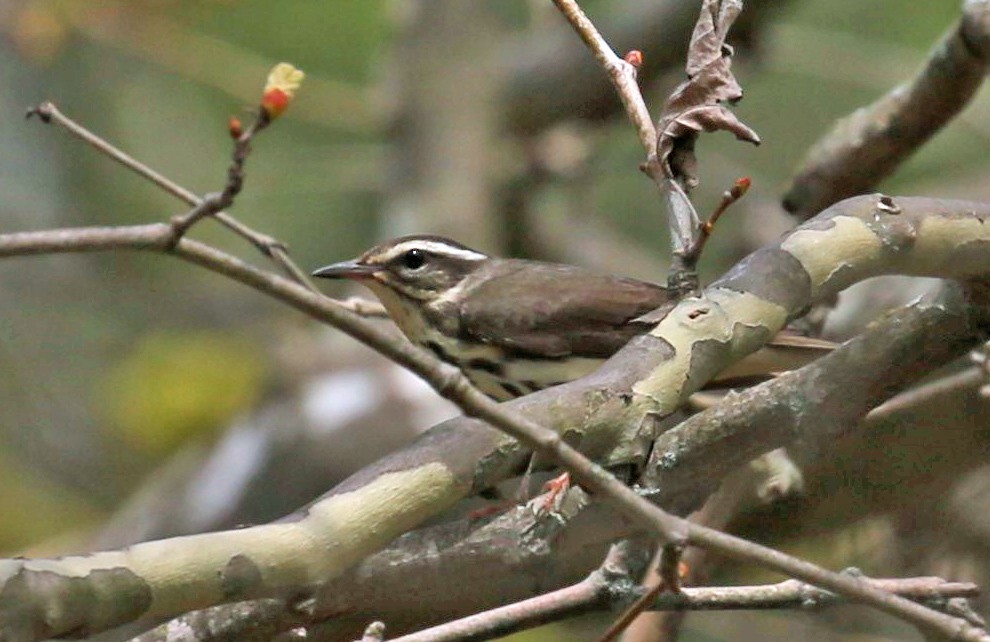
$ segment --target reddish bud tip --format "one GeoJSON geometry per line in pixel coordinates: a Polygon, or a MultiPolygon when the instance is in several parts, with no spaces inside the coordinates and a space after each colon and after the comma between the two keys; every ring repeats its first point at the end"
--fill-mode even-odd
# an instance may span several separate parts
{"type": "Polygon", "coordinates": [[[228,123],[228,130],[231,137],[236,140],[240,138],[243,133],[243,126],[241,120],[235,116],[230,116],[228,123]]]}
{"type": "Polygon", "coordinates": [[[302,71],[287,63],[278,63],[269,74],[263,92],[261,108],[267,118],[273,120],[281,115],[286,109],[294,97],[305,75],[302,71]]]}
{"type": "Polygon", "coordinates": [[[734,191],[738,192],[738,197],[742,196],[748,191],[751,186],[752,180],[748,177],[742,177],[737,179],[734,186],[734,191]]]}
{"type": "Polygon", "coordinates": [[[624,59],[625,61],[637,69],[641,67],[644,61],[644,57],[642,52],[638,50],[630,50],[625,54],[624,59]]]}
{"type": "Polygon", "coordinates": [[[274,119],[281,115],[287,108],[292,98],[285,92],[277,88],[272,88],[265,92],[262,97],[261,108],[265,111],[269,118],[274,119]]]}

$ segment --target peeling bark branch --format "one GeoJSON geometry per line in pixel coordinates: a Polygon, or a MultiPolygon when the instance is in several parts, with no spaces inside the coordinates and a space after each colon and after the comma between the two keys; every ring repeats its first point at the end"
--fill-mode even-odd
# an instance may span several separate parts
{"type": "Polygon", "coordinates": [[[883,325],[856,337],[837,350],[807,366],[745,391],[728,395],[717,406],[697,414],[659,437],[644,478],[658,489],[660,503],[680,513],[696,508],[718,484],[720,479],[737,466],[772,449],[796,443],[807,452],[826,454],[835,440],[858,429],[861,421],[872,409],[931,369],[967,353],[990,329],[990,314],[985,292],[972,297],[959,286],[947,285],[941,294],[890,314],[883,325]]]}
{"type": "MultiPolygon", "coordinates": [[[[408,534],[318,591],[309,622],[324,623],[311,626],[311,634],[320,639],[351,641],[371,618],[385,618],[394,635],[475,613],[494,603],[520,601],[575,581],[592,570],[610,541],[645,534],[606,503],[596,501],[568,523],[560,536],[528,537],[537,522],[526,508],[517,508],[480,527],[469,520],[425,528],[408,534]],[[475,586],[471,592],[449,590],[451,586],[475,586]],[[502,569],[496,578],[489,575],[490,568],[502,569]]],[[[730,398],[726,406],[749,407],[749,416],[758,417],[763,399],[780,396],[808,404],[804,413],[776,416],[771,428],[792,443],[799,433],[792,420],[825,411],[825,404],[853,388],[874,390],[892,385],[884,381],[889,375],[888,355],[914,351],[927,368],[911,368],[899,377],[902,384],[949,360],[954,352],[947,345],[963,346],[971,330],[958,320],[965,310],[960,297],[953,295],[944,301],[927,301],[882,319],[862,336],[839,347],[827,365],[819,361],[787,376],[787,389],[730,398]],[[812,386],[816,395],[808,399],[812,386]]],[[[723,481],[725,472],[746,463],[748,454],[766,449],[763,423],[745,426],[746,411],[730,412],[723,408],[705,415],[706,431],[683,432],[676,442],[686,444],[683,463],[659,471],[663,484],[674,485],[668,505],[661,496],[661,504],[671,509],[704,495],[707,485],[723,481]],[[693,458],[692,452],[704,453],[711,440],[694,445],[692,440],[710,433],[727,435],[728,447],[711,446],[719,453],[711,458],[693,458]]],[[[948,384],[976,386],[980,373],[974,368],[956,377],[904,393],[870,413],[869,418],[889,415],[929,400],[948,384]]],[[[834,422],[820,421],[799,431],[806,449],[832,442],[838,430],[862,429],[851,414],[834,416],[834,422]]]]}
{"type": "MultiPolygon", "coordinates": [[[[634,340],[595,374],[572,383],[499,405],[472,389],[458,372],[436,367],[427,354],[385,341],[358,317],[282,278],[261,271],[186,238],[174,250],[183,258],[230,276],[346,330],[418,372],[461,407],[533,443],[539,452],[566,465],[582,485],[612,498],[649,528],[672,524],[676,532],[687,528],[687,541],[732,557],[757,563],[868,603],[930,630],[957,633],[963,639],[986,640],[986,633],[950,617],[752,543],[677,520],[635,496],[626,503],[630,490],[541,428],[540,423],[572,431],[589,454],[615,462],[637,457],[636,444],[653,437],[651,426],[730,362],[756,349],[817,297],[826,296],[861,278],[889,272],[971,278],[990,273],[989,206],[969,202],[880,196],[849,199],[793,232],[776,246],[757,251],[698,297],[685,300],[667,314],[652,333],[634,340]]],[[[459,418],[436,427],[411,447],[356,474],[303,511],[277,523],[235,531],[138,544],[124,551],[48,560],[8,560],[0,563],[0,626],[13,640],[97,630],[141,616],[173,614],[212,603],[270,595],[338,576],[360,558],[467,493],[489,486],[525,456],[525,449],[477,421],[459,418]],[[176,576],[166,563],[180,554],[191,574],[176,576]],[[77,598],[92,605],[85,614],[63,607],[77,598]]],[[[167,225],[0,235],[0,256],[120,248],[162,250],[170,235],[167,225]]]]}
{"type": "Polygon", "coordinates": [[[990,3],[986,0],[965,0],[961,20],[936,47],[918,76],[893,90],[869,106],[859,109],[841,121],[812,148],[783,200],[784,208],[804,221],[838,200],[871,190],[964,108],[982,85],[990,63],[990,3]]]}

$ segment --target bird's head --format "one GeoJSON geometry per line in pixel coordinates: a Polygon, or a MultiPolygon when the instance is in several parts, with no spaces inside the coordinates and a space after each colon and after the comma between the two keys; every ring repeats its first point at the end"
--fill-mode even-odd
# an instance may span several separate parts
{"type": "Polygon", "coordinates": [[[333,264],[314,271],[313,276],[325,278],[346,278],[366,284],[388,306],[384,295],[393,294],[405,299],[426,303],[438,299],[455,288],[468,276],[489,260],[488,256],[447,238],[430,235],[404,236],[381,244],[368,250],[355,259],[333,264]]]}

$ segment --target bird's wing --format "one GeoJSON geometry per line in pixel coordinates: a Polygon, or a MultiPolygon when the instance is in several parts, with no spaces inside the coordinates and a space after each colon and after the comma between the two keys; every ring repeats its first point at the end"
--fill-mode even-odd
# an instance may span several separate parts
{"type": "Polygon", "coordinates": [[[730,387],[752,385],[772,378],[790,370],[797,369],[834,350],[838,344],[822,339],[807,337],[786,329],[777,334],[761,349],[741,359],[722,372],[711,382],[710,387],[730,387]]]}
{"type": "Polygon", "coordinates": [[[650,324],[632,322],[638,317],[666,303],[670,298],[665,288],[641,281],[602,275],[569,266],[549,266],[543,263],[538,270],[526,269],[526,262],[519,261],[516,269],[496,278],[483,280],[471,289],[460,309],[461,332],[468,337],[501,347],[507,351],[548,358],[575,356],[601,358],[610,356],[636,335],[650,329],[650,324]],[[506,302],[503,306],[493,309],[492,300],[506,302]]]}

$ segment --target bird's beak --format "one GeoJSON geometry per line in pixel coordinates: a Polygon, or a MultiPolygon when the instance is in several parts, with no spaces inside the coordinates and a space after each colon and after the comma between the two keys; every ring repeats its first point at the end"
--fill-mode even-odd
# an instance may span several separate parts
{"type": "Polygon", "coordinates": [[[329,265],[321,268],[313,272],[311,276],[326,278],[345,278],[354,279],[369,278],[382,269],[378,266],[370,265],[362,263],[356,260],[350,260],[329,265]]]}

